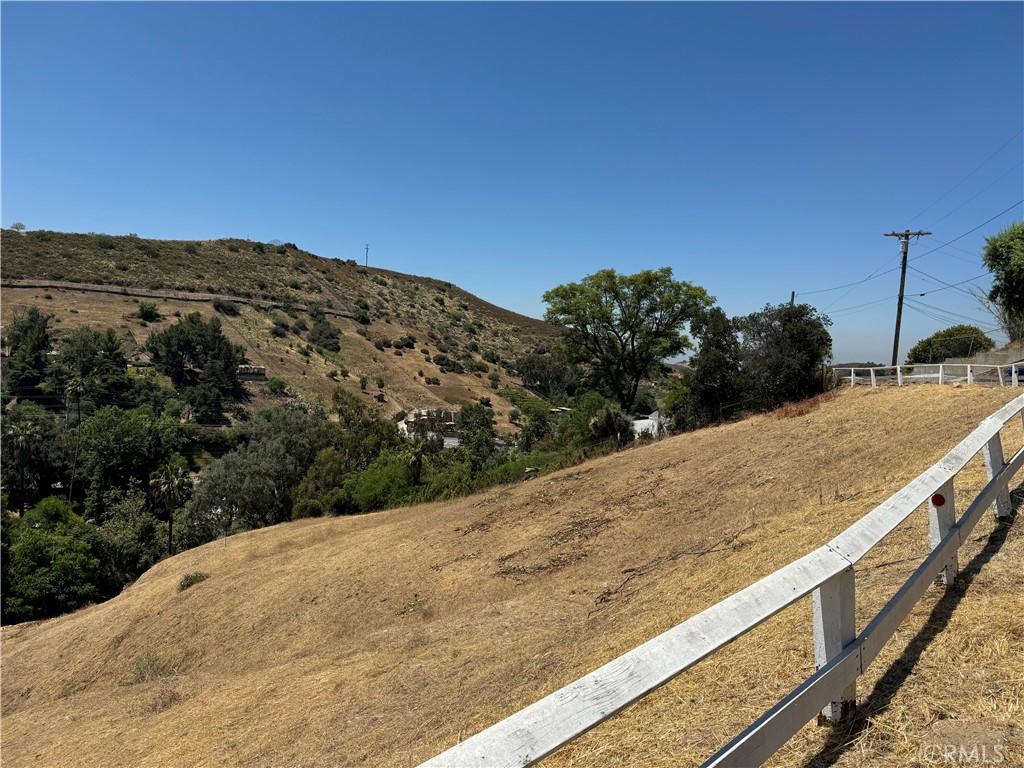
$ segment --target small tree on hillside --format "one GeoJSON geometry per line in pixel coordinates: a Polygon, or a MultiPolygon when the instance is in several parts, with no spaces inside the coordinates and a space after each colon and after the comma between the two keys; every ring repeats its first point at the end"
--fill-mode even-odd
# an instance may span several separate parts
{"type": "Polygon", "coordinates": [[[994,349],[995,342],[974,325],[958,325],[938,332],[918,342],[907,355],[906,363],[913,364],[942,363],[946,358],[969,358],[976,354],[994,349]]]}

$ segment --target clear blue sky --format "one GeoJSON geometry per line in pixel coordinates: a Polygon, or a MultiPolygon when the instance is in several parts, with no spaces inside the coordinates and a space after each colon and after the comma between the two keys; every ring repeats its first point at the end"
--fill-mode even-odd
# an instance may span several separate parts
{"type": "MultiPolygon", "coordinates": [[[[985,238],[1024,216],[1024,6],[1020,3],[510,3],[404,4],[316,3],[2,3],[2,223],[45,229],[196,239],[232,236],[291,241],[322,256],[361,259],[369,242],[370,264],[453,281],[490,302],[541,317],[543,291],[609,266],[623,272],[671,266],[677,278],[703,285],[732,316],[788,300],[791,291],[834,317],[835,359],[889,361],[899,272],[838,291],[810,294],[898,266],[898,243],[882,233],[909,228],[935,232],[912,246],[907,293],[920,293],[984,274],[978,254],[985,238]]],[[[949,289],[914,299],[940,309],[906,309],[901,355],[918,339],[960,320],[994,324],[962,290],[949,289]]]]}

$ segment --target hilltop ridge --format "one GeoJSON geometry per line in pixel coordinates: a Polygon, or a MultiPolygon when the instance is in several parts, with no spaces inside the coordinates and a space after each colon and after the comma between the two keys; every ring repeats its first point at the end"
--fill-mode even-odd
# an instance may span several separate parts
{"type": "MultiPolygon", "coordinates": [[[[58,325],[69,330],[79,324],[115,328],[129,352],[140,349],[152,331],[164,327],[178,315],[196,311],[210,317],[227,304],[236,307],[238,315],[220,313],[230,340],[245,346],[249,360],[286,381],[295,394],[310,402],[324,401],[338,384],[365,397],[386,414],[419,408],[439,408],[490,397],[503,428],[509,430],[505,416],[513,406],[501,390],[520,387],[511,365],[516,358],[559,338],[560,328],[493,305],[448,282],[318,256],[290,244],[275,245],[236,239],[201,241],[152,240],[134,236],[2,231],[3,323],[9,322],[13,312],[33,304],[54,315],[58,325]],[[313,308],[323,311],[341,335],[339,350],[326,349],[310,340],[313,308]],[[131,312],[140,299],[158,299],[160,320],[144,323],[131,312]]],[[[266,403],[265,392],[257,385],[247,384],[253,404],[266,403]]]]}

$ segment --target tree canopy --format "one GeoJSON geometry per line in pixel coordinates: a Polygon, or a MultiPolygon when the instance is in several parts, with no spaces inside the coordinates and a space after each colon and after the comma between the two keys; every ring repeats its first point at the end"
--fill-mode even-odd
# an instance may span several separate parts
{"type": "Polygon", "coordinates": [[[1012,341],[1020,341],[1024,328],[1024,222],[1018,222],[1007,227],[996,235],[988,238],[982,254],[983,262],[987,268],[993,272],[993,286],[987,297],[997,306],[1000,321],[1012,341]]]}
{"type": "Polygon", "coordinates": [[[631,411],[641,381],[659,372],[664,360],[680,353],[689,347],[690,341],[684,332],[685,324],[714,301],[702,287],[673,279],[671,268],[646,270],[633,275],[622,275],[611,269],[602,270],[575,283],[561,285],[545,293],[543,299],[549,306],[545,316],[548,321],[567,327],[568,337],[567,348],[577,361],[588,364],[594,384],[616,398],[624,410],[631,411]]]}
{"type": "Polygon", "coordinates": [[[908,353],[905,363],[914,364],[941,363],[947,358],[965,358],[994,349],[995,342],[976,326],[961,324],[939,331],[926,338],[919,341],[908,353]]]}
{"type": "Polygon", "coordinates": [[[821,392],[823,388],[822,367],[831,356],[832,340],[827,328],[832,323],[827,316],[820,315],[814,307],[806,304],[781,304],[776,306],[768,305],[761,311],[734,320],[741,335],[742,376],[747,407],[751,409],[766,409],[801,400],[821,392]]]}

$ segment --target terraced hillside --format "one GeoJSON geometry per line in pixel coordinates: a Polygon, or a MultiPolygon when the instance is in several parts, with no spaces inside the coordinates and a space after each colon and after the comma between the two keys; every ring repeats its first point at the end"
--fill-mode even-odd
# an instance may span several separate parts
{"type": "MultiPolygon", "coordinates": [[[[178,315],[196,311],[210,317],[229,300],[240,314],[221,315],[230,339],[247,347],[249,362],[266,367],[267,375],[283,378],[295,394],[309,401],[326,398],[338,383],[371,399],[382,393],[385,400],[376,406],[388,413],[417,408],[443,408],[456,403],[491,397],[500,423],[509,429],[505,415],[512,406],[500,390],[520,383],[508,368],[517,357],[557,338],[560,331],[549,324],[496,307],[448,283],[319,257],[289,244],[279,246],[236,239],[195,242],[39,231],[20,234],[3,230],[0,274],[3,280],[2,323],[8,323],[13,313],[34,304],[53,314],[59,330],[84,325],[115,328],[129,350],[138,350],[152,331],[168,326],[178,315]],[[320,307],[341,337],[339,351],[327,350],[312,337],[311,307],[320,307]],[[138,301],[154,301],[161,319],[147,323],[138,318],[138,301]]],[[[267,395],[261,386],[249,384],[252,401],[262,405],[267,395]]]]}
{"type": "MultiPolygon", "coordinates": [[[[162,561],[117,598],[57,619],[2,630],[4,765],[145,766],[408,766],[416,763],[598,666],[825,542],[921,472],[1017,392],[1007,389],[935,387],[844,391],[814,410],[765,415],[614,454],[562,472],[465,499],[356,517],[302,521],[231,537],[162,561]],[[209,577],[181,591],[181,578],[196,571],[209,577]]],[[[960,555],[965,578],[948,593],[934,586],[858,685],[865,716],[846,735],[809,725],[775,757],[774,765],[920,765],[922,744],[985,728],[1007,746],[1007,765],[1024,761],[1024,679],[1019,664],[1024,648],[1023,538],[1017,523],[997,532],[987,517],[960,555]]],[[[553,757],[545,765],[696,765],[814,669],[809,606],[804,600],[553,757]]],[[[927,548],[927,516],[915,515],[857,567],[859,626],[882,605],[927,548]]],[[[985,484],[979,458],[958,477],[958,505],[985,484]]],[[[1024,441],[1019,424],[1003,433],[1008,453],[1024,441]]]]}

